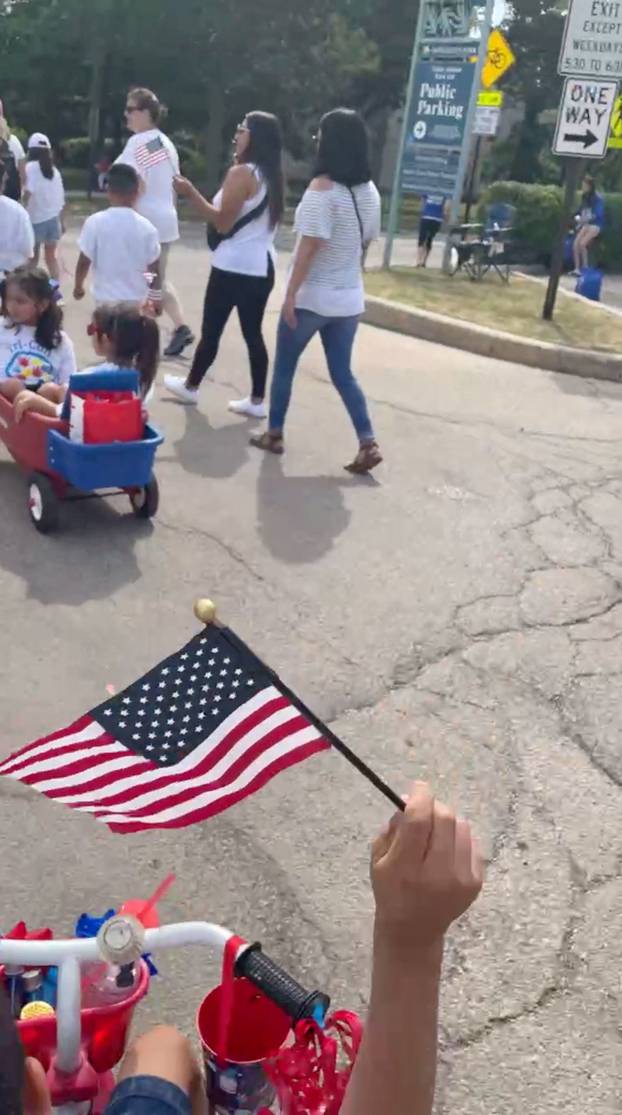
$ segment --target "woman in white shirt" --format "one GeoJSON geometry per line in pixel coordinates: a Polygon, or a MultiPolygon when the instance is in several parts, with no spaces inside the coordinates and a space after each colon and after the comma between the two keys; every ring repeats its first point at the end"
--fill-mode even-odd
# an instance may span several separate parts
{"type": "Polygon", "coordinates": [[[130,89],[127,96],[125,112],[127,128],[133,133],[117,161],[133,166],[141,177],[144,187],[136,205],[137,212],[149,220],[155,227],[159,235],[161,246],[160,266],[163,294],[163,306],[173,323],[174,331],[164,352],[164,356],[177,357],[196,339],[188,325],[184,323],[183,312],[175,290],[166,277],[170,248],[179,238],[179,227],[173,181],[180,171],[179,157],[174,144],[158,127],[166,111],[154,92],[144,88],[130,89]]]}
{"type": "Polygon", "coordinates": [[[57,248],[62,235],[62,214],[65,203],[65,196],[62,178],[54,164],[50,140],[44,133],[34,133],[28,140],[28,158],[25,174],[25,186],[23,199],[32,223],[35,240],[35,264],[39,261],[41,247],[43,247],[46,266],[50,277],[57,281],[61,278],[57,255],[57,248]]]}
{"type": "Polygon", "coordinates": [[[296,218],[297,242],[279,327],[270,401],[269,428],[263,435],[250,439],[254,446],[279,455],[284,451],[283,430],[298,360],[314,335],[320,334],[331,378],[347,410],[359,440],[358,454],[346,468],[353,473],[367,473],[383,460],[372,427],[365,396],[351,369],[352,350],[360,318],[364,311],[363,265],[366,248],[380,233],[381,206],[378,191],[371,180],[367,132],[362,118],[352,110],[336,109],[321,120],[315,176],[298,207],[296,218]]]}
{"type": "Polygon", "coordinates": [[[216,357],[223,332],[232,311],[236,309],[248,351],[251,375],[250,396],[230,402],[229,407],[235,413],[253,418],[266,418],[267,411],[264,401],[269,361],[262,330],[266,306],[274,285],[275,269],[274,237],[283,213],[284,201],[284,178],[282,166],[282,134],[278,119],[271,114],[256,111],[248,114],[237,130],[235,140],[235,165],[229,169],[221,189],[211,204],[185,179],[176,180],[178,193],[189,198],[212,227],[208,239],[212,252],[212,268],[205,298],[201,340],[197,348],[191,369],[186,379],[169,375],[164,378],[165,386],[182,402],[196,405],[200,385],[216,357]]]}

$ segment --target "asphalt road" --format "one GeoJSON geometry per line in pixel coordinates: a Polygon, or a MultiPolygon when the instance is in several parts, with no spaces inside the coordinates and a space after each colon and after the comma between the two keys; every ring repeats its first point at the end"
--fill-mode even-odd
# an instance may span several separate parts
{"type": "MultiPolygon", "coordinates": [[[[0,581],[2,593],[2,754],[65,724],[103,699],[106,685],[124,686],[192,635],[194,598],[210,594],[224,617],[399,791],[421,776],[474,821],[491,860],[485,896],[449,941],[443,999],[443,1056],[438,1113],[509,1115],[615,1115],[621,1104],[622,823],[621,818],[622,474],[619,451],[621,387],[541,373],[362,327],[356,359],[387,461],[372,480],[351,479],[341,467],[354,451],[353,437],[315,345],[301,363],[283,460],[265,457],[248,447],[249,424],[227,412],[226,402],[248,388],[243,345],[233,323],[196,412],[158,397],[152,412],[168,438],[156,466],[162,489],[161,513],[152,526],[136,523],[123,501],[66,507],[62,533],[41,539],[27,520],[24,477],[0,449],[0,581]]],[[[368,842],[389,811],[384,802],[337,754],[325,754],[279,777],[259,794],[209,823],[180,833],[121,837],[10,782],[0,785],[2,928],[21,917],[69,931],[75,917],[148,892],[172,869],[179,879],[163,910],[167,919],[208,917],[257,939],[304,980],[326,986],[340,1006],[364,1007],[368,975],[371,906],[367,877],[368,842]]],[[[193,952],[165,958],[140,1025],[164,1018],[190,1030],[196,1004],[218,975],[212,958],[193,952]]],[[[208,260],[196,227],[173,255],[173,272],[192,323],[197,323],[208,260]]],[[[67,320],[83,361],[88,360],[87,306],[68,305],[67,320]]],[[[275,297],[267,323],[272,347],[278,303],[275,297]]],[[[63,250],[68,266],[75,256],[72,241],[63,250]]]]}

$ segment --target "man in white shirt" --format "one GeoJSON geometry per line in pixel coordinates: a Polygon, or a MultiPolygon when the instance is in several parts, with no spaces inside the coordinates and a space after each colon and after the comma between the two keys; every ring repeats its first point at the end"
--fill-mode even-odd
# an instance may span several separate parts
{"type": "Polygon", "coordinates": [[[34,258],[34,235],[31,222],[26,211],[20,203],[4,196],[3,191],[7,176],[7,166],[0,160],[0,277],[34,258]]]}
{"type": "Polygon", "coordinates": [[[140,179],[134,167],[123,163],[116,163],[110,168],[108,184],[109,209],[92,215],[86,220],[79,239],[80,255],[76,269],[74,295],[76,299],[84,298],[86,278],[92,265],[93,272],[92,293],[96,304],[124,301],[141,306],[149,299],[159,311],[161,292],[159,261],[161,250],[159,236],[153,224],[134,210],[140,191],[140,179]]]}

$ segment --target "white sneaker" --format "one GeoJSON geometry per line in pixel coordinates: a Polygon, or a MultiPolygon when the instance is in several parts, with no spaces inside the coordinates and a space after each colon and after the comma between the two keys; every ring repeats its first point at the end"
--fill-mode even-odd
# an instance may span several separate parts
{"type": "Polygon", "coordinates": [[[166,374],[164,377],[164,385],[178,400],[186,404],[193,405],[197,405],[199,394],[198,390],[194,390],[187,388],[183,377],[166,374]]]}
{"type": "Polygon", "coordinates": [[[231,401],[228,406],[229,410],[237,414],[258,419],[265,419],[268,415],[267,405],[263,402],[257,404],[253,403],[250,397],[246,398],[238,401],[231,401]]]}

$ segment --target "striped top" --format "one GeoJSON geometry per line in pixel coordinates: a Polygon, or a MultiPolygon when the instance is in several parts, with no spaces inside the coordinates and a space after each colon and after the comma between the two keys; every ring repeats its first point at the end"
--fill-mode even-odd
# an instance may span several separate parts
{"type": "MultiPolygon", "coordinates": [[[[334,182],[328,190],[307,189],[297,209],[295,227],[299,237],[306,236],[325,241],[314,258],[307,276],[296,296],[296,306],[329,317],[353,316],[363,314],[365,304],[362,270],[363,243],[352,192],[345,186],[334,182]]],[[[380,235],[381,211],[380,195],[372,181],[354,187],[353,191],[363,228],[363,240],[366,245],[380,235]]]]}

